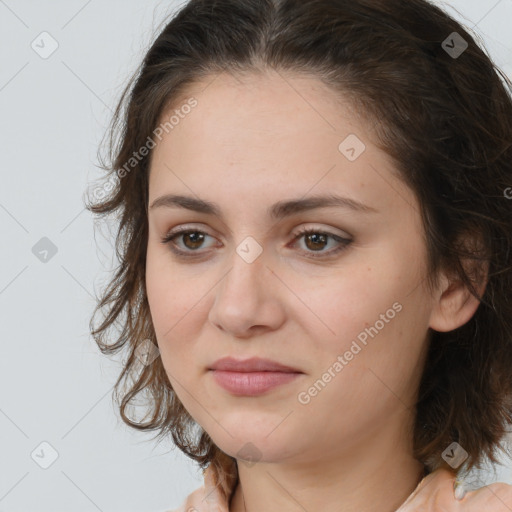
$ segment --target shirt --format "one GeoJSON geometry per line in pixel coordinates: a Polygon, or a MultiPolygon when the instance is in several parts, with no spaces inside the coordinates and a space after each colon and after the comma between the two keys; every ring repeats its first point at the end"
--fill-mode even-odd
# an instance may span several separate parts
{"type": "MultiPolygon", "coordinates": [[[[178,509],[170,510],[165,512],[229,512],[230,500],[238,482],[238,471],[236,463],[232,458],[222,460],[221,464],[223,471],[217,472],[210,464],[204,473],[204,484],[189,495],[178,509]]],[[[425,471],[417,488],[427,475],[425,471]]]]}

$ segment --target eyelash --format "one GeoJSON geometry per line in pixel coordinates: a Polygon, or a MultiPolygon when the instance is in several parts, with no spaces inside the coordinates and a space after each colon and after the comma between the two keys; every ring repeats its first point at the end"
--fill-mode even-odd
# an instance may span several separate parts
{"type": "MultiPolygon", "coordinates": [[[[308,254],[308,257],[317,258],[328,258],[340,253],[346,249],[351,244],[352,240],[335,235],[331,233],[312,228],[304,228],[294,237],[293,242],[294,242],[306,235],[315,234],[325,235],[328,237],[333,239],[341,244],[338,248],[318,254],[310,251],[301,251],[308,254]]],[[[181,235],[196,233],[203,234],[209,236],[208,233],[195,229],[184,227],[170,232],[161,239],[161,243],[168,245],[173,253],[183,258],[193,258],[200,257],[202,254],[192,254],[197,251],[185,251],[176,248],[173,240],[181,235]]]]}

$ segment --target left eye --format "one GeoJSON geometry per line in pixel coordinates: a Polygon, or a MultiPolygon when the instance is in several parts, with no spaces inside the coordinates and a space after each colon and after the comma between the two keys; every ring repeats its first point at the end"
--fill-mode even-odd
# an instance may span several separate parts
{"type": "MultiPolygon", "coordinates": [[[[306,247],[310,250],[302,250],[312,257],[326,257],[340,252],[346,248],[352,241],[352,240],[335,235],[331,233],[315,229],[305,229],[294,236],[293,243],[299,239],[304,238],[306,242],[306,247]],[[329,238],[339,243],[338,247],[327,251],[321,251],[327,245],[329,238]],[[311,254],[313,253],[321,253],[319,254],[311,254]]],[[[170,245],[170,250],[179,256],[188,257],[197,257],[201,254],[190,254],[195,252],[197,253],[204,241],[205,237],[210,237],[207,233],[197,230],[183,228],[171,232],[161,239],[161,243],[170,245]],[[185,246],[185,249],[179,248],[174,240],[181,238],[185,246]]]]}
{"type": "MultiPolygon", "coordinates": [[[[294,241],[304,237],[306,247],[314,252],[322,252],[321,256],[331,255],[339,252],[346,248],[351,242],[351,240],[328,232],[324,232],[314,229],[305,229],[298,234],[294,239],[294,241]],[[320,251],[327,243],[329,239],[336,241],[339,245],[337,248],[326,251],[320,251]]],[[[312,257],[319,257],[315,253],[312,257]]]]}

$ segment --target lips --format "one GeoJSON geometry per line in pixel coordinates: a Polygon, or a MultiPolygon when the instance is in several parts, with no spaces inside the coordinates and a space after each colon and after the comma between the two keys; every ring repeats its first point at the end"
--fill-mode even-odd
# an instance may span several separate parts
{"type": "Polygon", "coordinates": [[[239,360],[229,357],[218,359],[209,369],[214,370],[234,372],[242,372],[246,373],[251,372],[270,372],[293,373],[304,373],[300,370],[277,362],[269,359],[253,357],[253,358],[243,360],[239,360]]]}

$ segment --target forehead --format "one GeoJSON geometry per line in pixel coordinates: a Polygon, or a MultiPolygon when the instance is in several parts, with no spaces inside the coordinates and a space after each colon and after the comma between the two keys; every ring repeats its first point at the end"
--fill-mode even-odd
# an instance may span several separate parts
{"type": "Polygon", "coordinates": [[[296,197],[303,196],[309,192],[320,193],[336,191],[360,200],[387,207],[396,199],[397,192],[403,197],[411,194],[404,184],[393,175],[393,161],[374,144],[374,136],[365,120],[350,101],[329,88],[317,78],[274,73],[247,75],[240,79],[227,74],[214,75],[191,85],[161,118],[162,123],[192,98],[197,102],[193,109],[185,109],[172,129],[165,133],[153,151],[150,180],[150,199],[164,192],[184,191],[202,196],[215,192],[215,202],[223,202],[218,197],[220,191],[228,198],[234,193],[248,197],[257,193],[262,201],[271,196],[277,201],[279,196],[296,197]],[[354,146],[361,155],[355,160],[349,160],[343,152],[347,144],[354,146]]]}
{"type": "Polygon", "coordinates": [[[237,134],[237,138],[251,139],[257,132],[258,138],[273,137],[282,133],[283,137],[298,134],[342,131],[350,126],[364,138],[374,137],[369,131],[371,124],[364,119],[361,111],[353,105],[346,94],[342,94],[333,90],[317,78],[309,75],[278,71],[270,71],[239,75],[224,73],[206,77],[187,86],[185,92],[176,98],[161,118],[161,124],[174,112],[182,107],[193,97],[197,102],[197,106],[186,116],[196,121],[194,127],[198,136],[205,132],[217,142],[222,141],[227,143],[226,136],[233,138],[233,133],[241,127],[245,128],[237,134]],[[219,118],[219,109],[222,114],[219,118]]]}

